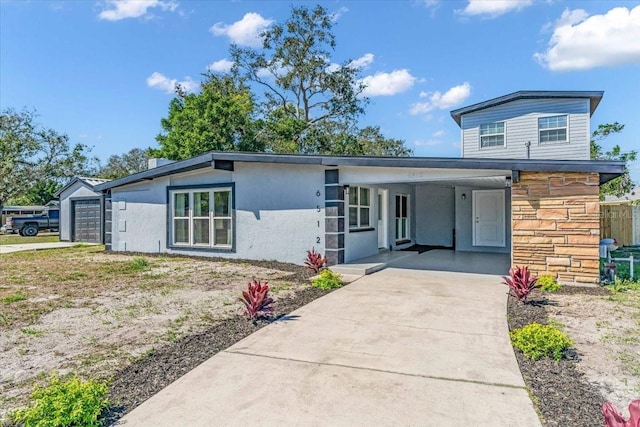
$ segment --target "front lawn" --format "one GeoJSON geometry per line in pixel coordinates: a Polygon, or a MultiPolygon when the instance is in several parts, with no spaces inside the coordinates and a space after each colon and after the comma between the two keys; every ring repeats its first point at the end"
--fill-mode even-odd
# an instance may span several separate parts
{"type": "Polygon", "coordinates": [[[0,275],[0,424],[8,411],[25,404],[34,384],[44,384],[55,369],[62,375],[75,374],[82,378],[110,379],[111,420],[116,418],[215,353],[256,330],[261,324],[255,325],[239,316],[241,304],[236,300],[251,278],[269,282],[276,301],[276,315],[283,314],[325,293],[309,286],[309,270],[299,266],[274,262],[232,261],[213,259],[105,253],[101,246],[22,252],[3,255],[0,275]]]}
{"type": "Polygon", "coordinates": [[[60,241],[58,233],[41,233],[36,236],[32,237],[25,237],[18,234],[0,234],[0,245],[20,244],[41,243],[58,242],[60,241]]]}

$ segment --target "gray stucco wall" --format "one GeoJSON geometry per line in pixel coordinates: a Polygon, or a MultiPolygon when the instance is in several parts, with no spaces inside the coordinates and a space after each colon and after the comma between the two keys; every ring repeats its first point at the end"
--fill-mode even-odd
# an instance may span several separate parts
{"type": "Polygon", "coordinates": [[[505,189],[505,247],[473,246],[473,215],[472,191],[485,189],[487,188],[476,188],[464,186],[456,186],[455,191],[455,213],[456,235],[456,250],[462,251],[504,253],[511,253],[511,192],[509,188],[505,189]],[[463,193],[467,196],[463,201],[462,197],[463,193]]]}
{"type": "Polygon", "coordinates": [[[416,233],[415,237],[416,243],[424,245],[443,246],[453,246],[453,230],[455,227],[455,192],[452,186],[420,185],[416,187],[416,233]]]}
{"type": "Polygon", "coordinates": [[[80,182],[76,182],[60,194],[60,227],[59,229],[61,241],[69,241],[71,238],[71,202],[70,198],[81,197],[91,197],[102,198],[102,193],[96,193],[84,184],[80,182]]]}
{"type": "Polygon", "coordinates": [[[324,253],[324,167],[282,164],[260,164],[236,162],[234,172],[221,171],[208,168],[197,171],[114,189],[112,193],[113,205],[113,249],[119,251],[162,252],[231,258],[275,260],[303,264],[307,251],[313,247],[324,253]],[[235,251],[230,251],[167,247],[167,186],[176,186],[235,183],[235,222],[234,227],[235,251]]]}
{"type": "MultiPolygon", "coordinates": [[[[372,209],[371,225],[375,229],[368,231],[362,231],[350,232],[348,228],[348,223],[345,229],[345,263],[358,259],[377,254],[379,250],[378,246],[377,201],[377,193],[379,188],[388,190],[388,202],[387,209],[388,215],[387,240],[392,248],[392,250],[401,249],[410,246],[415,243],[416,221],[415,209],[416,201],[415,186],[411,184],[388,184],[372,185],[358,184],[371,189],[372,209]],[[409,195],[409,202],[410,242],[396,246],[395,239],[395,196],[399,194],[405,194],[409,195]]],[[[345,205],[345,210],[348,210],[348,201],[345,205]]],[[[348,214],[345,219],[348,221],[348,214]]]]}
{"type": "Polygon", "coordinates": [[[589,99],[523,99],[464,115],[462,119],[462,156],[472,158],[526,158],[526,151],[525,142],[530,141],[530,158],[535,159],[561,159],[588,160],[590,156],[589,146],[590,132],[589,99]],[[538,130],[538,118],[568,114],[568,142],[539,143],[538,130]],[[492,147],[480,148],[479,126],[483,124],[492,123],[497,121],[505,121],[505,136],[506,142],[504,147],[492,147]]]}

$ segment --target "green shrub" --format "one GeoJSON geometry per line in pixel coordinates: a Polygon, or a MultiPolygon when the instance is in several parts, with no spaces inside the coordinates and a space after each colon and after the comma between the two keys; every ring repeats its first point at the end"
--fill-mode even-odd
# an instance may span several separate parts
{"type": "Polygon", "coordinates": [[[144,271],[150,269],[149,262],[145,257],[134,257],[128,264],[128,269],[131,271],[144,271]]]}
{"type": "Polygon", "coordinates": [[[49,385],[45,387],[40,387],[36,385],[31,395],[34,402],[31,406],[24,409],[20,409],[11,414],[16,423],[23,423],[25,427],[50,427],[81,426],[92,427],[101,425],[103,421],[98,419],[100,414],[108,405],[108,401],[105,397],[108,389],[105,383],[93,381],[81,381],[78,377],[74,376],[67,380],[62,380],[54,373],[51,377],[49,385]]]}
{"type": "Polygon", "coordinates": [[[636,291],[640,290],[640,281],[637,280],[633,281],[629,279],[624,279],[616,278],[612,284],[604,286],[614,292],[619,292],[636,291]]]}
{"type": "Polygon", "coordinates": [[[532,323],[521,328],[513,330],[510,334],[513,346],[521,350],[525,356],[533,360],[537,360],[545,356],[549,356],[556,360],[562,359],[564,353],[573,343],[566,334],[562,332],[554,326],[546,325],[542,325],[538,323],[532,323]]]}
{"type": "Polygon", "coordinates": [[[541,291],[546,292],[555,292],[561,289],[562,285],[558,283],[552,275],[542,275],[538,277],[537,283],[540,287],[541,291]]]}
{"type": "Polygon", "coordinates": [[[327,290],[339,288],[343,286],[340,275],[331,271],[332,270],[324,269],[320,274],[312,283],[312,286],[321,289],[327,290]]]}

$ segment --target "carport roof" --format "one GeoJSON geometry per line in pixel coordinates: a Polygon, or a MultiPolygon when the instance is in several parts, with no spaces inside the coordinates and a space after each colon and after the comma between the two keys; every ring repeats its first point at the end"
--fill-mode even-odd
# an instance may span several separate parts
{"type": "Polygon", "coordinates": [[[335,156],[319,155],[298,155],[240,152],[209,152],[192,158],[161,166],[94,186],[96,191],[104,191],[109,189],[156,178],[208,167],[223,170],[233,170],[233,162],[276,163],[326,166],[328,168],[346,166],[356,166],[403,168],[447,169],[485,169],[546,172],[576,172],[599,173],[601,184],[623,174],[625,162],[615,161],[569,160],[495,159],[460,158],[412,157],[335,156]]]}

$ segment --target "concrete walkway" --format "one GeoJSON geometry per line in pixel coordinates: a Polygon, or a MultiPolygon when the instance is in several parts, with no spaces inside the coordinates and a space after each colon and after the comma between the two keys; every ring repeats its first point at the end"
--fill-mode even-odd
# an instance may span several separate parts
{"type": "Polygon", "coordinates": [[[506,311],[506,291],[498,276],[389,268],[362,278],[296,311],[288,318],[269,325],[205,362],[145,402],[122,419],[119,425],[136,426],[286,425],[319,426],[419,425],[424,426],[541,426],[528,396],[507,334],[506,311]]]}
{"type": "Polygon", "coordinates": [[[40,243],[20,244],[16,244],[0,245],[0,254],[32,250],[40,250],[45,249],[64,248],[71,247],[77,244],[76,242],[50,242],[48,243],[40,243]]]}

